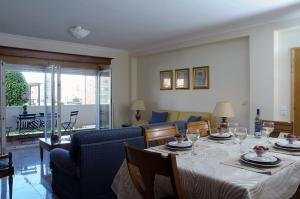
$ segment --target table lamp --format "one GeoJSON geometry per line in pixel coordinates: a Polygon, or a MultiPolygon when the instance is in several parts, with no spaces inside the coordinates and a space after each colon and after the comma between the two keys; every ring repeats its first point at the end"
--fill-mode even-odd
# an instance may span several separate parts
{"type": "Polygon", "coordinates": [[[227,118],[231,118],[235,116],[235,113],[231,102],[225,101],[219,101],[221,102],[217,102],[213,113],[214,116],[222,118],[222,120],[220,126],[222,128],[227,129],[227,127],[228,123],[227,118]]]}
{"type": "Polygon", "coordinates": [[[142,100],[137,100],[132,104],[131,109],[131,110],[136,111],[135,116],[135,117],[138,122],[141,118],[141,114],[140,111],[142,111],[146,110],[144,103],[144,101],[142,100]]]}

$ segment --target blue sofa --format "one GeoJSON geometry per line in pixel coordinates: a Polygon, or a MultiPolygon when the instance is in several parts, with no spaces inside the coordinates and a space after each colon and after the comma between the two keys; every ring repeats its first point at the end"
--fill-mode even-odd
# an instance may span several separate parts
{"type": "Polygon", "coordinates": [[[172,122],[153,124],[137,127],[132,127],[113,129],[86,131],[77,133],[72,136],[70,151],[58,148],[51,151],[50,154],[50,166],[52,170],[52,188],[54,193],[62,199],[106,199],[117,198],[111,189],[111,185],[117,172],[125,158],[124,145],[125,142],[139,148],[144,148],[144,131],[147,127],[171,125],[176,124],[182,132],[186,127],[185,121],[175,121],[177,122],[172,122]]]}

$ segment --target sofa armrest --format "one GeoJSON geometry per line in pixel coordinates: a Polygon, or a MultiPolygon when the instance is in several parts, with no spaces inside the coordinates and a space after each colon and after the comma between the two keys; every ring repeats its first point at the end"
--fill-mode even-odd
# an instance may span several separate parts
{"type": "Polygon", "coordinates": [[[50,164],[52,169],[54,167],[58,169],[62,172],[72,177],[74,177],[78,178],[79,176],[79,170],[75,163],[71,158],[69,154],[69,151],[64,149],[58,148],[51,150],[50,155],[50,164]]]}

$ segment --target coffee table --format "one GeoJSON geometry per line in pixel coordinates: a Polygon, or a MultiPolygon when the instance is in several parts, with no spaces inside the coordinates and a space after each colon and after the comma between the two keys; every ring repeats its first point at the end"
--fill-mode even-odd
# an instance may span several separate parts
{"type": "Polygon", "coordinates": [[[52,149],[59,148],[63,148],[68,150],[70,146],[70,136],[61,136],[61,141],[60,141],[56,143],[51,143],[51,139],[49,138],[39,138],[40,153],[40,157],[42,163],[43,161],[43,150],[51,151],[52,149]]]}

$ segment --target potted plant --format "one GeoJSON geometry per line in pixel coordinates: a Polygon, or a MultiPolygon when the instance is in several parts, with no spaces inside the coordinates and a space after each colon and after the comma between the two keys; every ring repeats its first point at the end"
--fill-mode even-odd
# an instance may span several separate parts
{"type": "Polygon", "coordinates": [[[23,109],[23,114],[28,114],[27,107],[27,103],[29,99],[29,93],[28,92],[25,92],[21,95],[21,99],[24,103],[22,107],[23,109]]]}

